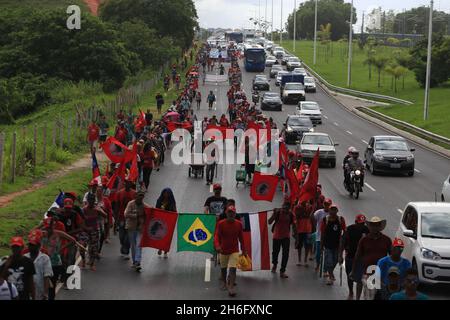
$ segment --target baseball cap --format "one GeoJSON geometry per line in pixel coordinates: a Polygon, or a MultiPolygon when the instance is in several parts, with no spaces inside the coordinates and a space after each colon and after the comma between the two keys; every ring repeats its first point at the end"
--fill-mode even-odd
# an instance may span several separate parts
{"type": "Polygon", "coordinates": [[[388,273],[387,274],[389,275],[393,273],[398,274],[396,275],[400,275],[400,271],[398,267],[394,266],[393,266],[388,269],[388,273]]]}
{"type": "Polygon", "coordinates": [[[399,247],[404,248],[404,242],[399,238],[395,238],[393,241],[392,247],[399,247]]]}
{"type": "Polygon", "coordinates": [[[365,215],[361,214],[358,214],[355,219],[355,221],[357,224],[364,223],[366,222],[366,218],[365,215]]]}
{"type": "Polygon", "coordinates": [[[22,247],[24,246],[24,241],[22,237],[12,237],[10,241],[10,245],[11,247],[15,246],[22,247]]]}
{"type": "Polygon", "coordinates": [[[235,206],[231,205],[229,206],[228,206],[226,211],[229,212],[227,211],[231,211],[235,213],[236,213],[236,209],[235,206]]]}
{"type": "Polygon", "coordinates": [[[98,186],[98,181],[95,179],[93,179],[89,184],[89,186],[98,186]]]}
{"type": "Polygon", "coordinates": [[[42,235],[42,231],[38,229],[35,229],[30,232],[28,236],[28,243],[33,245],[37,245],[41,243],[42,235]]]}
{"type": "Polygon", "coordinates": [[[64,200],[64,208],[70,209],[73,208],[73,204],[74,204],[73,200],[71,198],[67,198],[65,199],[64,200]]]}
{"type": "Polygon", "coordinates": [[[222,190],[222,186],[219,184],[217,183],[213,185],[213,190],[222,190]]]}
{"type": "Polygon", "coordinates": [[[326,200],[325,198],[324,204],[328,205],[332,205],[332,199],[328,198],[326,200]]]}

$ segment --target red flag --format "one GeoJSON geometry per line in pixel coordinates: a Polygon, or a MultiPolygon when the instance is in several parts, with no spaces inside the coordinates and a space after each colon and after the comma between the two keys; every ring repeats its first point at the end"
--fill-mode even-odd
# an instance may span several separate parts
{"type": "Polygon", "coordinates": [[[302,183],[303,179],[304,163],[303,161],[302,161],[300,166],[297,172],[297,179],[300,185],[302,183]]]}
{"type": "Polygon", "coordinates": [[[172,132],[180,128],[188,130],[191,130],[193,127],[192,123],[188,121],[181,122],[177,122],[169,121],[171,122],[167,122],[167,127],[170,132],[172,132]]]}
{"type": "Polygon", "coordinates": [[[319,149],[318,149],[313,159],[307,176],[306,177],[300,193],[300,203],[304,201],[308,201],[315,198],[317,190],[317,186],[319,178],[319,171],[318,173],[319,165],[319,149]]]}
{"type": "Polygon", "coordinates": [[[285,174],[288,181],[289,186],[290,198],[293,202],[297,200],[299,196],[299,184],[297,178],[293,169],[286,169],[285,174]]]}
{"type": "Polygon", "coordinates": [[[123,179],[125,178],[126,167],[124,162],[122,162],[119,167],[114,173],[110,180],[109,180],[107,188],[111,190],[114,188],[114,185],[117,178],[119,177],[123,179]]]}
{"type": "Polygon", "coordinates": [[[101,145],[101,147],[109,159],[114,163],[119,163],[123,162],[127,163],[133,160],[133,153],[124,145],[115,138],[113,137],[108,137],[106,141],[101,145]]]}
{"type": "Polygon", "coordinates": [[[138,129],[135,131],[141,132],[143,130],[146,125],[145,113],[140,110],[139,116],[138,117],[135,122],[135,129],[138,129]]]}
{"type": "Polygon", "coordinates": [[[160,209],[152,208],[145,208],[146,214],[146,219],[143,233],[140,246],[143,247],[149,247],[161,250],[168,252],[170,248],[174,231],[178,216],[177,212],[173,212],[165,211],[160,209]]]}
{"type": "Polygon", "coordinates": [[[272,175],[264,175],[258,172],[255,172],[253,179],[251,188],[250,193],[250,197],[255,201],[267,201],[272,202],[279,181],[279,177],[272,175]]]}
{"type": "Polygon", "coordinates": [[[280,166],[283,164],[287,164],[288,162],[288,153],[287,148],[285,142],[280,142],[279,144],[280,162],[279,160],[280,166]]]}
{"type": "Polygon", "coordinates": [[[134,155],[133,158],[129,174],[129,180],[134,182],[138,179],[139,175],[138,167],[137,162],[137,145],[136,141],[133,145],[133,149],[132,151],[134,155]]]}

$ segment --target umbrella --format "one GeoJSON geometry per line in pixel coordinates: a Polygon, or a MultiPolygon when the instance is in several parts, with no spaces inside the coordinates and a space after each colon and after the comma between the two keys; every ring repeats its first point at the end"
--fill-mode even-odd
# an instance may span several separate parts
{"type": "Polygon", "coordinates": [[[167,112],[166,117],[179,116],[180,116],[178,112],[173,111],[168,113],[167,112]]]}

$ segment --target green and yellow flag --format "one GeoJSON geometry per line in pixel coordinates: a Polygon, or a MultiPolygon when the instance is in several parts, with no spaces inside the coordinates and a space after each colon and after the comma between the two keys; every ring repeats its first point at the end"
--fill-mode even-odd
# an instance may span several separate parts
{"type": "Polygon", "coordinates": [[[179,214],[177,225],[177,242],[178,252],[185,251],[196,251],[214,253],[214,234],[216,222],[216,218],[215,215],[198,214],[179,214]]]}

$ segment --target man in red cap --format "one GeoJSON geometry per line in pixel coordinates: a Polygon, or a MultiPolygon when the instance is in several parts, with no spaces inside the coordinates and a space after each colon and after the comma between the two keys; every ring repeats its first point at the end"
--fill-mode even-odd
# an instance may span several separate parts
{"type": "Polygon", "coordinates": [[[349,226],[344,234],[342,242],[340,248],[339,261],[342,265],[343,259],[343,253],[345,250],[345,266],[349,291],[348,300],[353,300],[354,296],[354,282],[356,282],[356,300],[360,300],[361,295],[363,286],[362,283],[362,267],[360,263],[356,263],[356,269],[353,273],[353,278],[348,277],[352,272],[353,261],[360,239],[364,236],[368,234],[369,230],[365,224],[367,218],[362,214],[358,214],[355,219],[355,223],[349,226]]]}
{"type": "Polygon", "coordinates": [[[283,207],[280,209],[275,209],[273,215],[269,218],[268,223],[271,224],[273,223],[272,230],[273,238],[272,265],[273,263],[272,273],[276,273],[278,262],[278,258],[281,247],[282,249],[282,258],[280,272],[280,278],[288,278],[285,272],[288,261],[289,256],[290,240],[290,229],[294,222],[290,199],[287,195],[284,199],[283,207]]]}
{"type": "Polygon", "coordinates": [[[315,253],[316,266],[315,271],[318,272],[320,268],[321,248],[321,225],[323,218],[324,218],[328,215],[330,206],[332,205],[332,200],[328,198],[329,199],[325,199],[324,204],[324,208],[319,210],[315,211],[314,216],[316,234],[315,253]]]}
{"type": "Polygon", "coordinates": [[[234,206],[229,206],[226,210],[227,219],[218,222],[214,238],[214,243],[216,250],[220,255],[221,276],[223,289],[228,289],[229,296],[234,297],[236,294],[234,288],[236,277],[236,272],[239,255],[239,243],[242,250],[242,254],[246,255],[243,239],[243,227],[241,222],[236,219],[236,210],[234,206]]]}
{"type": "Polygon", "coordinates": [[[388,298],[386,293],[387,289],[390,285],[389,276],[389,271],[392,267],[396,267],[399,272],[399,283],[403,283],[408,269],[411,268],[411,262],[401,256],[404,249],[404,245],[403,241],[399,238],[395,238],[392,243],[392,247],[390,255],[380,259],[377,264],[380,276],[381,282],[381,290],[378,290],[376,298],[381,299],[383,297],[388,298]]]}
{"type": "Polygon", "coordinates": [[[53,276],[53,272],[50,257],[46,254],[40,251],[42,235],[42,231],[39,229],[34,229],[29,233],[28,238],[28,246],[29,252],[25,256],[33,261],[36,272],[34,276],[35,296],[35,300],[48,300],[49,288],[50,280],[53,276]]]}
{"type": "Polygon", "coordinates": [[[22,237],[13,237],[10,242],[10,245],[12,253],[7,262],[9,266],[8,268],[9,274],[8,282],[9,282],[15,285],[18,291],[19,295],[19,300],[26,300],[35,299],[35,290],[33,277],[36,273],[34,265],[30,258],[23,256],[22,252],[24,248],[24,241],[22,237]]]}

